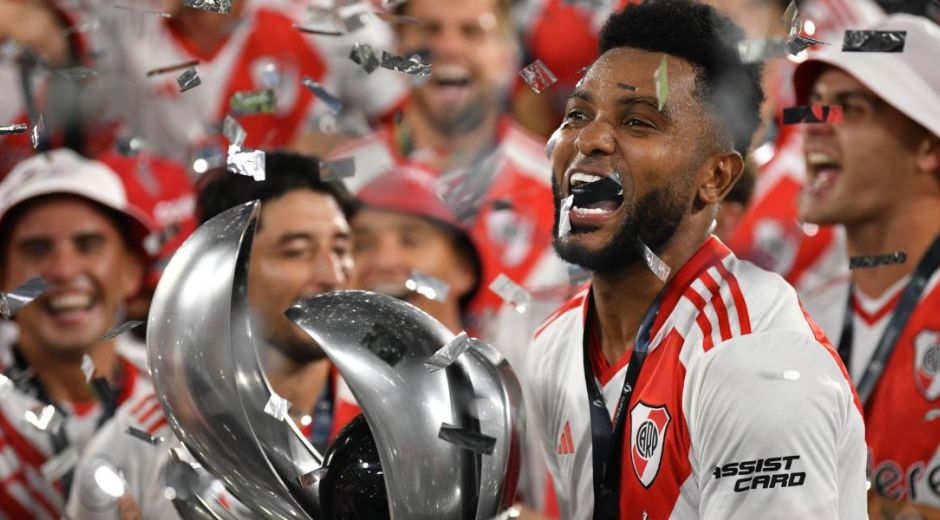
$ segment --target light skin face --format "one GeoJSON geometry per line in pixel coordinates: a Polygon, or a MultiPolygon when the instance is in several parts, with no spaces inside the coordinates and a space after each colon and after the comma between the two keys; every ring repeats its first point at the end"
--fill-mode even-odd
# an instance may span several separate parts
{"type": "Polygon", "coordinates": [[[472,269],[467,261],[463,259],[446,234],[423,218],[396,212],[370,208],[364,208],[357,213],[352,222],[355,239],[355,255],[357,275],[357,287],[398,297],[406,300],[436,317],[440,306],[446,306],[453,315],[459,313],[458,302],[460,296],[469,292],[474,282],[472,269]],[[407,289],[404,284],[415,268],[448,284],[451,288],[445,303],[433,301],[407,289]]]}
{"type": "Polygon", "coordinates": [[[338,204],[329,195],[307,189],[298,189],[266,202],[262,206],[260,224],[253,241],[249,272],[249,301],[255,318],[268,342],[291,357],[314,359],[324,356],[316,343],[283,314],[297,299],[347,287],[352,271],[351,238],[348,224],[338,204]]]}
{"type": "Polygon", "coordinates": [[[695,70],[691,64],[678,58],[669,57],[669,98],[661,113],[657,108],[654,73],[663,55],[626,47],[605,52],[591,68],[568,102],[565,117],[552,158],[554,180],[563,199],[570,194],[572,176],[577,173],[598,176],[617,176],[623,187],[623,203],[607,203],[603,214],[584,214],[574,210],[569,213],[573,232],[557,240],[562,249],[581,250],[588,256],[596,255],[612,244],[624,222],[634,217],[641,236],[656,227],[659,237],[642,237],[648,242],[669,237],[680,219],[720,200],[742,172],[743,162],[736,152],[722,150],[711,136],[713,124],[701,101],[694,96],[695,70]],[[664,206],[671,209],[674,222],[661,223],[664,206]],[[618,82],[637,87],[636,93],[620,87],[618,82]],[[654,195],[658,204],[648,202],[654,195]]]}
{"type": "Polygon", "coordinates": [[[806,143],[804,151],[807,162],[807,180],[799,200],[800,219],[817,224],[860,224],[882,218],[889,212],[902,207],[905,200],[912,196],[911,189],[919,189],[917,183],[904,181],[917,171],[918,147],[923,143],[925,132],[899,112],[880,99],[861,83],[840,69],[828,68],[818,78],[813,88],[810,103],[843,106],[843,122],[836,124],[805,124],[806,143]]]}
{"type": "Polygon", "coordinates": [[[20,328],[20,342],[23,348],[39,348],[46,354],[73,361],[89,351],[114,324],[114,319],[123,303],[137,292],[141,283],[142,267],[137,257],[127,249],[119,231],[114,222],[92,203],[76,197],[61,196],[43,201],[27,210],[13,226],[3,265],[3,291],[8,292],[32,277],[41,276],[50,284],[49,290],[17,314],[16,320],[20,328]]]}
{"type": "Polygon", "coordinates": [[[496,0],[410,0],[407,5],[405,14],[423,21],[420,25],[404,24],[399,31],[399,52],[407,55],[423,49],[431,52],[432,73],[424,84],[414,89],[414,102],[436,129],[443,134],[454,134],[473,129],[483,121],[483,115],[497,109],[495,104],[498,88],[507,84],[507,71],[512,59],[512,50],[505,29],[499,22],[496,0]]]}

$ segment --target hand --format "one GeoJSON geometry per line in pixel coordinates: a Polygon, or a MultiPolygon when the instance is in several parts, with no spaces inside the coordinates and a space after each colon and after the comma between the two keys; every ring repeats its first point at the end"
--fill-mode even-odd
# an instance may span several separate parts
{"type": "Polygon", "coordinates": [[[138,505],[132,496],[128,495],[124,495],[116,500],[116,503],[120,520],[143,520],[143,516],[138,505]]]}

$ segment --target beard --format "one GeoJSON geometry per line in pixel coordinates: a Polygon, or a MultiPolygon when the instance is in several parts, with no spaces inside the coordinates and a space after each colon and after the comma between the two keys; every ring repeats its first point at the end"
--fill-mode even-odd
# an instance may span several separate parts
{"type": "Polygon", "coordinates": [[[553,245],[556,252],[562,259],[597,274],[610,274],[622,271],[639,262],[644,262],[643,243],[657,254],[672,238],[682,221],[691,204],[690,199],[683,194],[688,191],[684,186],[670,185],[652,190],[630,206],[625,198],[622,203],[625,207],[623,219],[608,242],[595,251],[564,238],[593,231],[573,226],[571,231],[563,237],[558,236],[561,203],[562,199],[558,182],[553,174],[552,181],[555,209],[553,232],[553,245]]]}
{"type": "Polygon", "coordinates": [[[418,92],[414,97],[413,101],[417,107],[425,116],[427,120],[437,133],[446,136],[460,136],[477,129],[485,122],[487,116],[491,111],[491,100],[484,94],[477,94],[471,99],[463,107],[453,111],[442,111],[436,109],[418,92]]]}

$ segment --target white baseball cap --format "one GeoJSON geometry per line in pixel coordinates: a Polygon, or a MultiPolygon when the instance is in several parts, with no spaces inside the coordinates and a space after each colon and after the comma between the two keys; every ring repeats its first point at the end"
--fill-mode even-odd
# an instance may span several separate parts
{"type": "Polygon", "coordinates": [[[835,42],[821,50],[810,52],[808,59],[797,67],[793,80],[799,104],[807,104],[812,86],[827,64],[835,66],[854,77],[890,105],[934,134],[940,137],[940,68],[937,63],[940,56],[940,27],[925,17],[903,14],[897,14],[886,17],[867,29],[876,30],[907,31],[904,50],[898,53],[858,52],[843,52],[841,42],[835,42]]]}
{"type": "Polygon", "coordinates": [[[141,240],[156,228],[147,214],[129,203],[125,188],[120,176],[107,166],[97,161],[86,159],[70,149],[57,149],[33,156],[18,163],[0,185],[0,225],[14,206],[41,196],[63,194],[79,196],[116,211],[127,217],[135,240],[141,240]]]}

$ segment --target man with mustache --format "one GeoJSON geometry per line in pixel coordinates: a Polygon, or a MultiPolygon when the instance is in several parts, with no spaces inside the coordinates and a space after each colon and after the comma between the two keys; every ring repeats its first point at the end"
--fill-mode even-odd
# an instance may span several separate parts
{"type": "Polygon", "coordinates": [[[843,112],[842,122],[805,125],[805,153],[808,181],[799,198],[800,218],[816,224],[841,224],[845,228],[847,256],[860,265],[844,276],[833,277],[801,294],[809,312],[838,347],[864,405],[867,439],[871,456],[871,491],[869,512],[872,518],[940,518],[940,421],[936,418],[940,400],[940,165],[940,76],[935,65],[936,50],[940,47],[940,29],[927,18],[895,14],[871,28],[880,31],[907,31],[904,52],[876,53],[818,52],[798,68],[793,81],[800,104],[840,105],[843,112]],[[907,256],[903,262],[894,254],[899,252],[907,256]]]}
{"type": "Polygon", "coordinates": [[[527,359],[525,386],[532,427],[540,433],[564,519],[717,518],[861,518],[865,517],[864,432],[858,402],[838,356],[816,325],[804,315],[794,290],[777,276],[738,259],[711,233],[719,204],[743,171],[745,154],[759,119],[761,66],[742,64],[736,48],[744,32],[711,8],[689,0],[662,0],[628,7],[608,20],[600,36],[600,55],[568,101],[565,121],[556,134],[552,172],[557,216],[555,246],[561,257],[593,272],[590,287],[561,308],[537,331],[527,359]]]}
{"type": "Polygon", "coordinates": [[[0,461],[0,516],[11,518],[57,518],[61,515],[73,475],[72,468],[94,432],[126,404],[150,391],[144,370],[117,353],[119,339],[104,339],[105,332],[119,324],[123,306],[142,287],[144,268],[142,241],[152,227],[147,217],[128,203],[125,188],[117,174],[102,163],[84,159],[71,150],[60,149],[22,161],[0,185],[0,290],[8,292],[37,275],[48,282],[49,289],[15,316],[19,337],[0,346],[0,389],[0,461]],[[90,385],[88,378],[98,378],[107,384],[90,385]],[[47,420],[52,410],[59,419],[47,420]]]}

